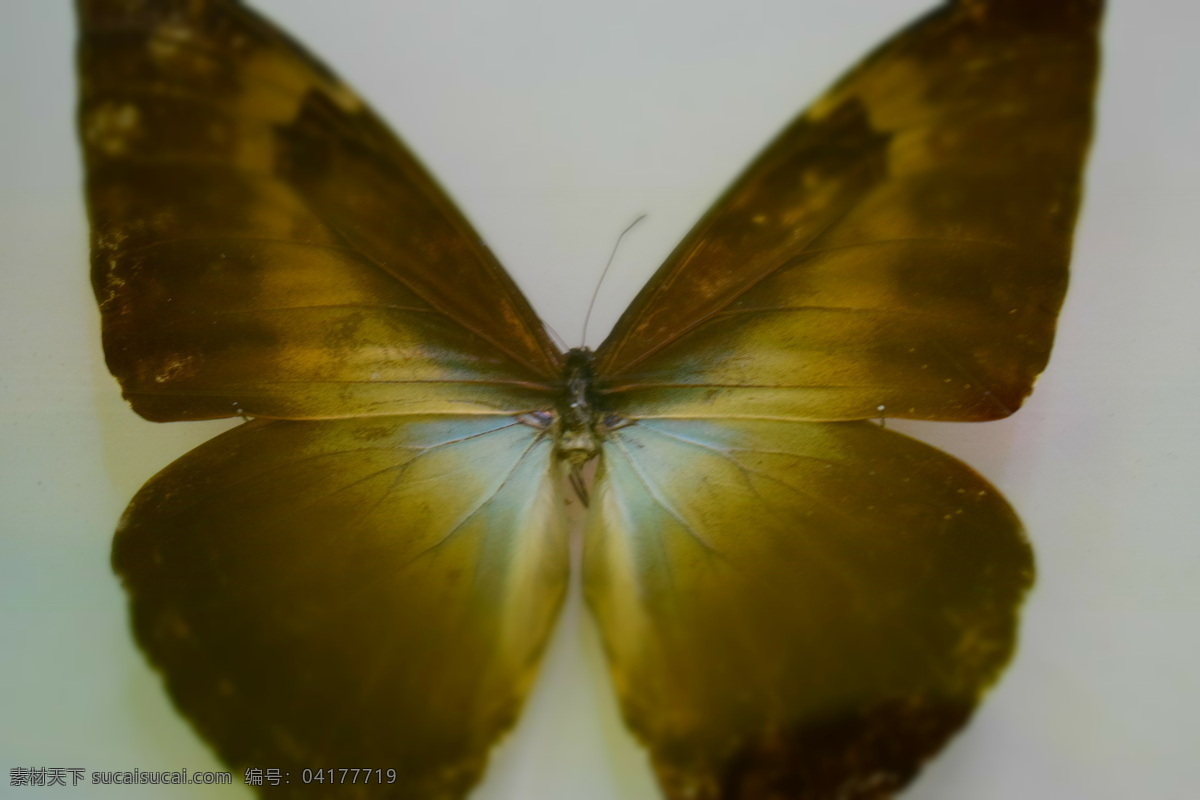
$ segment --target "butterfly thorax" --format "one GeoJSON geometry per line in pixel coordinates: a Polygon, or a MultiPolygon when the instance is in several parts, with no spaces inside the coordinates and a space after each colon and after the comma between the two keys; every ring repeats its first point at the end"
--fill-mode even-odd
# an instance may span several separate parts
{"type": "Polygon", "coordinates": [[[558,423],[556,433],[556,452],[576,470],[598,454],[601,442],[601,433],[596,426],[602,415],[597,405],[593,385],[594,378],[593,353],[589,348],[570,349],[566,355],[563,385],[564,389],[557,406],[558,423]]]}
{"type": "Polygon", "coordinates": [[[594,387],[594,354],[589,348],[581,347],[567,351],[562,380],[562,391],[554,408],[523,415],[520,421],[551,433],[554,438],[556,456],[568,464],[570,481],[580,499],[586,504],[589,499],[582,468],[600,453],[603,442],[611,436],[612,431],[631,425],[632,421],[604,409],[601,396],[594,387]]]}
{"type": "Polygon", "coordinates": [[[615,430],[632,425],[632,421],[604,409],[601,396],[594,387],[594,354],[589,348],[573,348],[567,352],[561,384],[562,390],[554,407],[519,415],[518,421],[554,437],[556,457],[568,463],[571,482],[580,498],[586,503],[588,494],[583,477],[583,466],[600,453],[602,444],[615,430]]]}

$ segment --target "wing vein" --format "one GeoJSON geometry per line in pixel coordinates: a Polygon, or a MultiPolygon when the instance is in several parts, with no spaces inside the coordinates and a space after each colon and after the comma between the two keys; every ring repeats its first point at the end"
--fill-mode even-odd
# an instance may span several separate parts
{"type": "Polygon", "coordinates": [[[527,456],[541,441],[540,437],[533,437],[501,481],[494,489],[445,534],[436,542],[422,550],[403,564],[397,570],[397,574],[405,570],[420,559],[440,548],[457,535],[464,526],[494,500],[509,482],[527,456]]]}
{"type": "MultiPolygon", "coordinates": [[[[773,276],[789,262],[800,254],[787,256],[764,270],[721,301],[716,307],[696,320],[669,335],[620,367],[620,372],[626,372],[632,367],[695,330],[759,284],[773,276]]],[[[848,202],[845,208],[811,236],[801,250],[801,254],[811,245],[830,231],[861,204],[861,198],[848,202]]],[[[849,172],[852,175],[867,168],[864,161],[849,172]]],[[[655,287],[655,294],[662,292],[666,281],[661,281],[655,287]]],[[[685,262],[681,261],[675,272],[679,272],[685,262]]],[[[654,301],[652,297],[648,305],[654,301]]]]}
{"type": "MultiPolygon", "coordinates": [[[[863,526],[857,518],[835,505],[816,497],[813,493],[786,482],[768,473],[750,468],[720,449],[685,437],[676,436],[665,431],[656,430],[653,426],[642,426],[646,430],[713,453],[729,463],[740,472],[747,486],[758,499],[767,502],[753,485],[750,476],[755,476],[781,487],[814,505],[824,509],[831,515],[844,521],[851,529],[872,530],[875,526],[863,526]]],[[[845,557],[822,546],[811,536],[795,537],[808,545],[808,550],[821,560],[832,574],[837,575],[854,593],[864,611],[869,611],[871,604],[866,601],[864,588],[855,576],[855,570],[847,564],[845,557]]],[[[834,462],[823,462],[828,466],[834,466],[834,462]]]]}
{"type": "Polygon", "coordinates": [[[722,555],[702,536],[697,532],[693,526],[666,501],[640,470],[635,459],[626,447],[619,437],[613,440],[624,455],[634,474],[645,490],[670,516],[676,520],[687,533],[709,553],[727,562],[726,558],[722,555]]]}

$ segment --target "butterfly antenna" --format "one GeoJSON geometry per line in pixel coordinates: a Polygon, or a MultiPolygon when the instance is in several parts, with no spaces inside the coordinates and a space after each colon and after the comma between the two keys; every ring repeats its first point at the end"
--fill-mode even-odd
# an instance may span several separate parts
{"type": "Polygon", "coordinates": [[[586,346],[587,332],[588,326],[593,309],[597,300],[599,291],[607,274],[614,260],[617,251],[624,237],[638,224],[648,216],[643,213],[630,223],[621,233],[615,242],[607,262],[596,285],[584,319],[581,337],[581,344],[586,346]]]}

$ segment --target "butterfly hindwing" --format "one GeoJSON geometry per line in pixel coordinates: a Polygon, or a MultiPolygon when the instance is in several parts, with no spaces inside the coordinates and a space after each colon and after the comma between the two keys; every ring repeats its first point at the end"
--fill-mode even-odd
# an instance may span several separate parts
{"type": "Polygon", "coordinates": [[[557,377],[557,353],[525,299],[431,178],[353,92],[285,35],[234,0],[79,0],[80,130],[85,153],[93,244],[93,280],[103,317],[106,357],[136,410],[154,420],[209,418],[239,415],[300,418],[406,413],[517,411],[544,403],[545,384],[557,377]]]}
{"type": "Polygon", "coordinates": [[[290,783],[270,796],[459,798],[480,778],[489,748],[514,721],[565,591],[568,563],[561,485],[549,439],[505,417],[440,417],[254,422],[230,431],[188,454],[150,481],[129,505],[114,541],[114,565],[129,593],[137,641],[162,671],[175,702],[227,763],[235,767],[278,768],[290,773],[290,783]],[[393,773],[369,777],[376,785],[303,785],[302,772],[327,767],[367,767],[393,773]]]}
{"type": "Polygon", "coordinates": [[[626,311],[597,357],[614,410],[629,416],[686,415],[701,405],[712,415],[828,420],[886,416],[969,421],[1004,417],[1019,406],[1047,361],[1059,306],[1065,290],[1069,252],[1091,124],[1100,0],[962,0],[948,3],[884,44],[782,133],[692,231],[626,311]]]}
{"type": "Polygon", "coordinates": [[[651,750],[661,784],[671,800],[883,798],[898,788],[959,728],[1009,657],[1014,641],[1018,605],[1033,576],[1032,554],[1013,512],[995,490],[966,466],[927,446],[867,422],[813,423],[768,420],[654,419],[628,426],[607,448],[594,496],[584,557],[585,589],[600,627],[627,724],[651,750]]]}

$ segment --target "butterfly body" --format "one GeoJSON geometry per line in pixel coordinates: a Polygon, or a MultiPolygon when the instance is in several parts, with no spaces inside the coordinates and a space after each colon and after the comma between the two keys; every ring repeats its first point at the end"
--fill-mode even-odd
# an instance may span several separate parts
{"type": "MultiPolygon", "coordinates": [[[[1098,0],[952,0],[886,42],[777,137],[677,248],[597,349],[558,350],[521,292],[429,174],[366,105],[303,47],[236,0],[80,0],[80,132],[87,163],[93,275],[109,366],[136,411],[155,421],[244,416],[252,420],[198,448],[150,480],[125,510],[114,541],[113,564],[129,592],[136,636],[182,711],[228,763],[293,771],[355,763],[394,772],[380,797],[461,798],[482,775],[489,750],[516,719],[563,598],[570,571],[563,478],[588,504],[581,575],[628,726],[648,748],[662,789],[673,800],[864,800],[891,797],[961,726],[1012,655],[1021,600],[1033,581],[1033,554],[1014,511],[981,476],[945,454],[867,421],[880,416],[952,421],[995,420],[1017,409],[1047,361],[1066,273],[1091,119],[1101,4],[1098,0]]],[[[363,797],[363,787],[292,785],[282,795],[363,797]]]]}
{"type": "Polygon", "coordinates": [[[605,415],[597,401],[594,388],[593,352],[585,348],[574,348],[567,353],[564,378],[565,391],[558,405],[560,420],[560,432],[557,437],[557,451],[560,457],[564,458],[576,469],[580,468],[597,454],[606,435],[606,429],[612,426],[613,420],[606,420],[605,415]]]}
{"type": "Polygon", "coordinates": [[[554,406],[543,408],[517,416],[518,421],[553,437],[555,457],[566,462],[569,470],[569,479],[578,497],[586,504],[589,494],[583,475],[583,467],[601,452],[602,445],[612,432],[629,423],[617,415],[604,411],[598,400],[595,389],[594,354],[588,347],[572,348],[565,354],[560,396],[554,406]]]}

